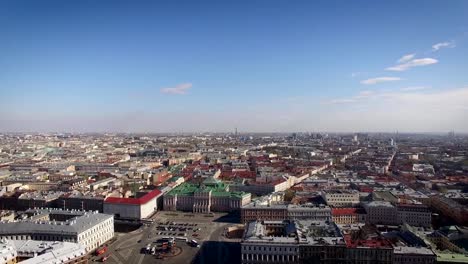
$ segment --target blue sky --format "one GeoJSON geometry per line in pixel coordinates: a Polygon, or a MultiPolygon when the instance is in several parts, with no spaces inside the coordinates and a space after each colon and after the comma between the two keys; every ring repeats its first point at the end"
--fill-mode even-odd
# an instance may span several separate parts
{"type": "Polygon", "coordinates": [[[147,132],[232,131],[236,127],[241,131],[444,131],[468,131],[468,1],[265,1],[0,1],[0,131],[99,131],[147,132]]]}

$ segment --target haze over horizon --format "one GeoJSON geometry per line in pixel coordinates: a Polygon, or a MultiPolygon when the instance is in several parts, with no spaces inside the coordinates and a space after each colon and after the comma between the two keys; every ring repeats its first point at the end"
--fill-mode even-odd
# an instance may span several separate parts
{"type": "Polygon", "coordinates": [[[371,132],[468,132],[468,1],[293,1],[154,1],[86,1],[68,2],[46,1],[4,1],[0,2],[0,115],[0,132],[204,132],[228,132],[238,128],[240,132],[319,132],[323,131],[352,132],[366,131],[371,132]]]}

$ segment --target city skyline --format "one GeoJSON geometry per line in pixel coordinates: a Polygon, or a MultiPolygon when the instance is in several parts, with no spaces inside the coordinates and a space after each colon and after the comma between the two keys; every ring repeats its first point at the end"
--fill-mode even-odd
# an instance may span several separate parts
{"type": "Polygon", "coordinates": [[[468,59],[468,3],[464,1],[391,1],[374,2],[362,1],[299,1],[292,3],[276,1],[196,2],[183,1],[131,3],[127,1],[72,2],[50,1],[5,1],[0,4],[0,28],[4,38],[0,46],[0,132],[198,132],[228,132],[238,128],[240,132],[360,132],[468,132],[468,59]]]}

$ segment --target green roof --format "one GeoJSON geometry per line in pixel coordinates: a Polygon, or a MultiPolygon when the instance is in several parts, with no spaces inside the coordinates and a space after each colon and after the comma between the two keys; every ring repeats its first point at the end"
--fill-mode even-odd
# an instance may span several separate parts
{"type": "Polygon", "coordinates": [[[167,181],[170,182],[174,182],[181,178],[181,176],[176,176],[171,178],[167,181]]]}
{"type": "Polygon", "coordinates": [[[458,254],[446,253],[438,252],[436,253],[437,257],[437,261],[440,262],[445,262],[464,263],[468,263],[468,256],[466,256],[462,254],[458,254]]]}
{"type": "Polygon", "coordinates": [[[199,185],[190,183],[183,183],[170,191],[167,195],[189,196],[193,196],[195,192],[207,191],[211,191],[212,196],[219,197],[225,197],[240,198],[246,194],[245,192],[241,192],[227,191],[229,186],[221,181],[215,179],[214,183],[211,179],[206,185],[204,181],[204,183],[199,185]]]}

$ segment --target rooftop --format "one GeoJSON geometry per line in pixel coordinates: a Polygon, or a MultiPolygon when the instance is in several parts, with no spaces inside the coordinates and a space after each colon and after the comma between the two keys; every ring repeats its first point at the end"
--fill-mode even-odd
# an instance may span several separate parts
{"type": "Polygon", "coordinates": [[[189,196],[193,196],[197,192],[204,192],[211,191],[212,196],[223,196],[227,197],[240,198],[247,193],[243,192],[239,192],[229,191],[229,185],[222,182],[213,178],[211,178],[215,180],[206,180],[201,184],[184,183],[174,188],[166,194],[168,195],[189,196]]]}
{"type": "Polygon", "coordinates": [[[66,242],[60,242],[56,241],[52,242],[48,241],[22,240],[12,240],[12,241],[16,247],[19,257],[27,257],[36,256],[23,261],[20,263],[33,264],[62,263],[78,257],[85,256],[86,254],[86,250],[84,246],[76,243],[66,242]]]}
{"type": "Polygon", "coordinates": [[[75,235],[88,229],[97,224],[112,218],[112,215],[103,214],[95,212],[91,212],[72,210],[74,211],[55,209],[35,209],[26,211],[35,215],[47,215],[58,214],[71,216],[69,220],[63,221],[37,221],[30,219],[20,220],[12,222],[0,222],[0,235],[9,235],[35,233],[49,233],[68,234],[75,235]]]}
{"type": "Polygon", "coordinates": [[[161,194],[161,190],[155,189],[150,192],[139,198],[127,198],[109,197],[105,199],[104,203],[121,204],[140,205],[148,203],[148,202],[161,194]]]}

